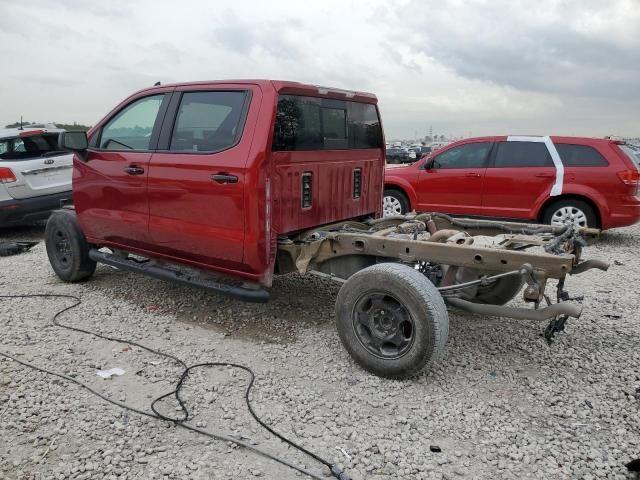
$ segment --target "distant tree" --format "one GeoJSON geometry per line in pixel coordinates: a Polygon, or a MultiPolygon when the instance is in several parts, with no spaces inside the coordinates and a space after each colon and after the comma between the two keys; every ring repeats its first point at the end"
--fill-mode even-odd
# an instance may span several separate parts
{"type": "MultiPolygon", "coordinates": [[[[65,124],[61,123],[53,122],[57,127],[63,129],[67,130],[82,131],[87,131],[92,127],[90,126],[75,123],[71,124],[65,124]]],[[[34,125],[42,125],[41,123],[35,122],[31,122],[23,121],[21,126],[28,127],[34,125]]],[[[16,128],[20,127],[21,123],[20,121],[9,124],[4,127],[7,128],[16,128]]]]}

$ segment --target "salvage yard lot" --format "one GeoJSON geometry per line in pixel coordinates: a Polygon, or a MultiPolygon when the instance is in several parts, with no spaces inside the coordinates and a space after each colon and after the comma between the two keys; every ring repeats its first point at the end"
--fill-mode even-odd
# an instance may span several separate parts
{"type": "MultiPolygon", "coordinates": [[[[638,309],[640,226],[606,232],[599,243],[585,249],[585,258],[600,258],[613,263],[608,272],[593,271],[568,279],[567,288],[573,296],[584,295],[582,318],[571,321],[550,347],[541,336],[545,323],[477,317],[450,310],[450,335],[445,359],[428,372],[408,381],[390,381],[368,374],[355,365],[341,346],[334,326],[333,309],[338,286],[323,278],[292,276],[277,278],[270,304],[249,304],[100,266],[90,282],[74,285],[61,283],[51,272],[43,241],[28,253],[0,259],[0,294],[52,293],[78,295],[84,303],[62,316],[62,322],[113,336],[128,338],[192,362],[226,361],[249,365],[258,375],[252,398],[257,413],[275,429],[322,456],[341,464],[354,478],[480,478],[543,478],[626,479],[624,464],[640,455],[640,361],[638,309]],[[432,444],[441,447],[442,453],[430,452],[432,444]]],[[[302,477],[283,466],[224,442],[213,441],[160,421],[128,413],[102,401],[78,387],[0,359],[0,479],[129,478],[254,478],[285,479],[302,477]]],[[[171,389],[180,371],[175,364],[133,347],[52,327],[51,315],[71,302],[59,299],[0,299],[0,350],[40,366],[71,375],[120,401],[147,410],[152,399],[171,389]],[[123,367],[125,375],[104,381],[95,375],[98,368],[123,367]]],[[[247,412],[243,400],[246,377],[242,371],[226,368],[194,371],[183,393],[195,418],[190,422],[205,429],[234,435],[322,475],[326,473],[315,463],[263,431],[247,412]]],[[[42,239],[42,228],[2,232],[3,239],[42,239]]],[[[163,412],[176,415],[174,403],[166,402],[163,412]]]]}

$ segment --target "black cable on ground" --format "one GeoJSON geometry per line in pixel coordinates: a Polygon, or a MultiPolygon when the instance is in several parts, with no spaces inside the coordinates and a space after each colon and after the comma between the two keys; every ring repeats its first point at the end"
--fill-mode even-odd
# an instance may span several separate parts
{"type": "Polygon", "coordinates": [[[189,366],[184,361],[173,355],[153,349],[137,342],[101,334],[88,330],[63,324],[57,319],[64,313],[76,307],[83,302],[80,298],[72,295],[56,294],[27,294],[25,295],[0,295],[3,299],[30,298],[57,298],[72,299],[74,303],[56,312],[52,318],[52,322],[55,326],[110,341],[136,346],[149,352],[169,359],[179,364],[184,369],[174,390],[153,400],[150,406],[153,413],[138,409],[111,399],[83,383],[73,378],[57,372],[51,371],[24,361],[4,352],[0,352],[0,355],[28,368],[60,378],[78,385],[103,400],[126,410],[148,417],[167,421],[186,429],[217,440],[232,442],[265,457],[297,471],[311,478],[321,480],[323,478],[274,455],[233,437],[218,433],[214,433],[183,423],[190,419],[188,410],[180,395],[181,390],[191,370],[204,367],[229,366],[243,370],[249,374],[250,378],[245,391],[245,402],[252,417],[265,429],[284,442],[329,468],[333,476],[340,480],[350,480],[349,476],[334,464],[301,446],[276,431],[259,418],[251,404],[249,396],[255,380],[255,374],[250,368],[243,365],[225,362],[206,362],[189,366]],[[157,411],[156,404],[169,396],[174,396],[179,404],[183,414],[180,419],[166,416],[157,411]]]}

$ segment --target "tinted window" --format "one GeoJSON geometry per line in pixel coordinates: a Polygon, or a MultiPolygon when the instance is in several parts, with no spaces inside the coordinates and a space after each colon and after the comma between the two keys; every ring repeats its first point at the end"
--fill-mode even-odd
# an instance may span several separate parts
{"type": "Polygon", "coordinates": [[[100,141],[100,148],[111,150],[149,150],[151,138],[155,122],[164,96],[163,94],[143,98],[136,101],[126,107],[108,122],[102,129],[100,141]]]}
{"type": "Polygon", "coordinates": [[[274,134],[273,151],[298,150],[364,149],[369,148],[382,148],[382,130],[375,105],[347,101],[288,95],[281,95],[279,99],[274,134]]]}
{"type": "Polygon", "coordinates": [[[54,156],[69,153],[57,149],[58,132],[54,134],[34,135],[0,141],[0,159],[13,160],[36,158],[42,156],[54,156]]]}
{"type": "Polygon", "coordinates": [[[434,157],[431,168],[446,169],[469,168],[480,168],[484,166],[486,157],[491,145],[489,142],[483,142],[481,143],[474,143],[462,145],[450,149],[434,157]]]}
{"type": "Polygon", "coordinates": [[[497,144],[497,149],[495,158],[494,167],[498,168],[517,167],[537,167],[554,166],[553,161],[549,154],[545,143],[539,142],[525,142],[515,141],[513,142],[501,142],[497,144]]]}
{"type": "Polygon", "coordinates": [[[562,161],[565,166],[608,166],[607,160],[596,150],[592,147],[584,145],[566,144],[556,144],[555,146],[562,161]]]}
{"type": "Polygon", "coordinates": [[[183,94],[177,116],[170,147],[172,151],[213,152],[228,148],[236,144],[242,133],[246,96],[246,92],[240,91],[210,91],[208,92],[189,92],[183,94]]]}

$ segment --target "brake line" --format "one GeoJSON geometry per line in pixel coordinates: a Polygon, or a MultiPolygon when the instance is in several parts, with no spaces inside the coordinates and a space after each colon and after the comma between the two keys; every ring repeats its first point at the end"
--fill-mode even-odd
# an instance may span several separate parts
{"type": "Polygon", "coordinates": [[[231,442],[316,480],[320,480],[324,478],[295,465],[286,460],[233,437],[220,433],[213,433],[185,423],[190,418],[189,411],[180,395],[183,385],[191,370],[204,367],[231,367],[243,370],[250,375],[244,397],[246,406],[251,415],[258,424],[279,439],[318,462],[328,467],[332,475],[339,480],[351,480],[350,476],[334,464],[280,434],[258,417],[251,404],[249,396],[255,382],[255,375],[252,369],[243,365],[226,362],[206,362],[192,365],[188,365],[181,359],[173,355],[153,349],[137,342],[110,336],[60,323],[59,318],[62,314],[80,305],[83,301],[78,297],[73,295],[59,294],[26,294],[24,295],[0,295],[0,299],[26,299],[30,298],[71,299],[74,303],[60,310],[56,311],[51,320],[52,324],[58,327],[110,341],[136,346],[153,354],[167,358],[179,364],[184,369],[174,390],[160,396],[153,400],[150,406],[153,413],[139,409],[109,398],[86,384],[64,374],[46,369],[19,359],[8,353],[0,351],[0,355],[30,369],[56,377],[77,385],[103,400],[121,408],[144,416],[169,422],[183,428],[216,440],[231,442]],[[174,396],[180,406],[182,413],[182,418],[175,418],[166,416],[157,411],[156,404],[169,396],[174,396]]]}

